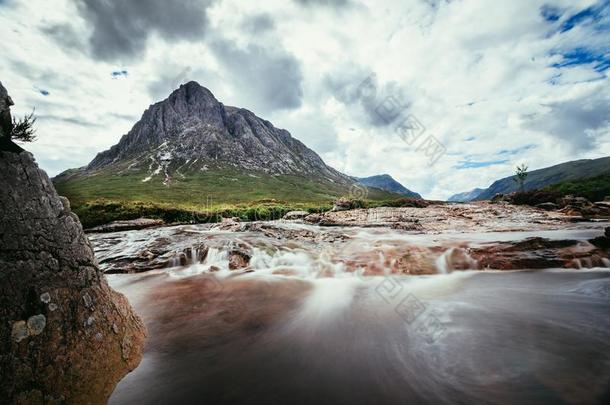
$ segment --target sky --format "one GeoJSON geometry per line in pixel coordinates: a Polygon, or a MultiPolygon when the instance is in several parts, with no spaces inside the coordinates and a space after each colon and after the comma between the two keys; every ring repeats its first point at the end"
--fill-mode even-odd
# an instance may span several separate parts
{"type": "Polygon", "coordinates": [[[210,89],[221,103],[246,108],[284,129],[318,153],[331,166],[347,174],[360,177],[386,173],[427,198],[444,199],[456,193],[490,185],[494,180],[512,175],[518,163],[536,169],[576,159],[610,156],[610,1],[574,0],[539,1],[535,0],[267,0],[249,1],[219,0],[0,0],[0,78],[15,103],[13,115],[23,115],[35,110],[39,140],[26,146],[51,177],[69,168],[84,166],[99,152],[112,146],[132,127],[149,105],[165,98],[182,83],[193,80],[210,89]]]}

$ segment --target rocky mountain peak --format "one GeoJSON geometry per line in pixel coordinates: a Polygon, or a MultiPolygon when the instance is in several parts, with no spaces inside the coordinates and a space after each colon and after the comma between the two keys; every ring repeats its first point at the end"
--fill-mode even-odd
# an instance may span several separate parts
{"type": "Polygon", "coordinates": [[[175,90],[166,99],[150,106],[130,131],[122,137],[118,144],[99,154],[84,170],[89,171],[103,170],[114,167],[120,170],[126,167],[133,171],[147,171],[142,181],[147,181],[157,176],[164,176],[167,184],[178,176],[184,176],[188,173],[209,170],[215,168],[236,168],[248,171],[265,172],[271,174],[289,174],[320,177],[324,179],[346,184],[353,182],[350,178],[327,166],[317,154],[292,137],[288,131],[280,129],[246,109],[226,106],[219,102],[209,90],[192,80],[175,90]]]}

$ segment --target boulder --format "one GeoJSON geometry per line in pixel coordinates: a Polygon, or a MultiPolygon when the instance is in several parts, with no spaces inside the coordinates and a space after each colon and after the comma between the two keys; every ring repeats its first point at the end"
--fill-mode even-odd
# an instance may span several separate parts
{"type": "Polygon", "coordinates": [[[350,200],[346,199],[339,199],[334,202],[334,205],[331,211],[335,212],[338,211],[343,211],[350,210],[352,207],[352,203],[350,200]]]}
{"type": "Polygon", "coordinates": [[[493,203],[506,203],[511,202],[511,196],[505,194],[499,193],[495,195],[494,195],[490,201],[493,203]]]}
{"type": "Polygon", "coordinates": [[[305,211],[291,211],[287,213],[286,213],[283,218],[285,220],[299,220],[303,219],[309,215],[309,212],[305,211]]]}
{"type": "Polygon", "coordinates": [[[240,250],[234,250],[229,253],[229,270],[235,270],[240,269],[248,267],[251,258],[250,255],[240,250]]]}
{"type": "Polygon", "coordinates": [[[549,202],[545,202],[547,203],[543,203],[536,205],[536,207],[544,210],[549,211],[557,210],[559,208],[556,204],[549,202]]]}
{"type": "Polygon", "coordinates": [[[145,334],[145,329],[141,320],[133,311],[126,298],[109,287],[99,268],[88,240],[76,215],[71,212],[67,201],[60,199],[46,173],[38,168],[31,154],[27,152],[16,153],[0,150],[0,314],[0,402],[10,404],[66,403],[105,404],[118,381],[140,363],[145,334]]]}
{"type": "Polygon", "coordinates": [[[102,225],[87,229],[87,232],[95,233],[114,232],[122,231],[143,229],[163,225],[164,221],[160,219],[140,218],[139,219],[129,220],[124,220],[114,221],[107,224],[102,225]]]}

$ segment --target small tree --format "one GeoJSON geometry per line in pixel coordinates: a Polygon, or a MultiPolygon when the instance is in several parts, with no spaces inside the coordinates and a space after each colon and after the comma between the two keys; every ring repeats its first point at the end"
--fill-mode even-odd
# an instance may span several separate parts
{"type": "Polygon", "coordinates": [[[519,191],[523,191],[524,189],[524,183],[528,175],[528,167],[525,163],[516,167],[515,176],[513,179],[519,186],[519,191]]]}
{"type": "Polygon", "coordinates": [[[36,138],[34,125],[36,121],[36,117],[34,117],[34,111],[28,115],[26,115],[21,119],[13,118],[9,134],[9,139],[22,142],[33,142],[36,138]]]}

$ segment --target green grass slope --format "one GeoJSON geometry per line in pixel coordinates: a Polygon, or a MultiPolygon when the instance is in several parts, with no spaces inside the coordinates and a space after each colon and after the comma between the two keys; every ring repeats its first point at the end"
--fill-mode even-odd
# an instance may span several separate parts
{"type": "Polygon", "coordinates": [[[277,219],[287,212],[296,209],[316,212],[330,209],[334,200],[342,196],[363,198],[374,201],[393,200],[401,196],[370,187],[366,196],[350,196],[350,187],[342,184],[296,176],[281,175],[275,176],[264,173],[245,173],[230,168],[190,173],[171,181],[169,185],[163,184],[163,176],[158,175],[145,182],[146,172],[120,170],[112,171],[101,171],[85,175],[74,170],[53,180],[59,194],[66,196],[85,227],[90,227],[120,219],[132,219],[140,217],[162,218],[167,222],[216,222],[222,217],[238,216],[244,220],[267,219],[277,219]]]}

